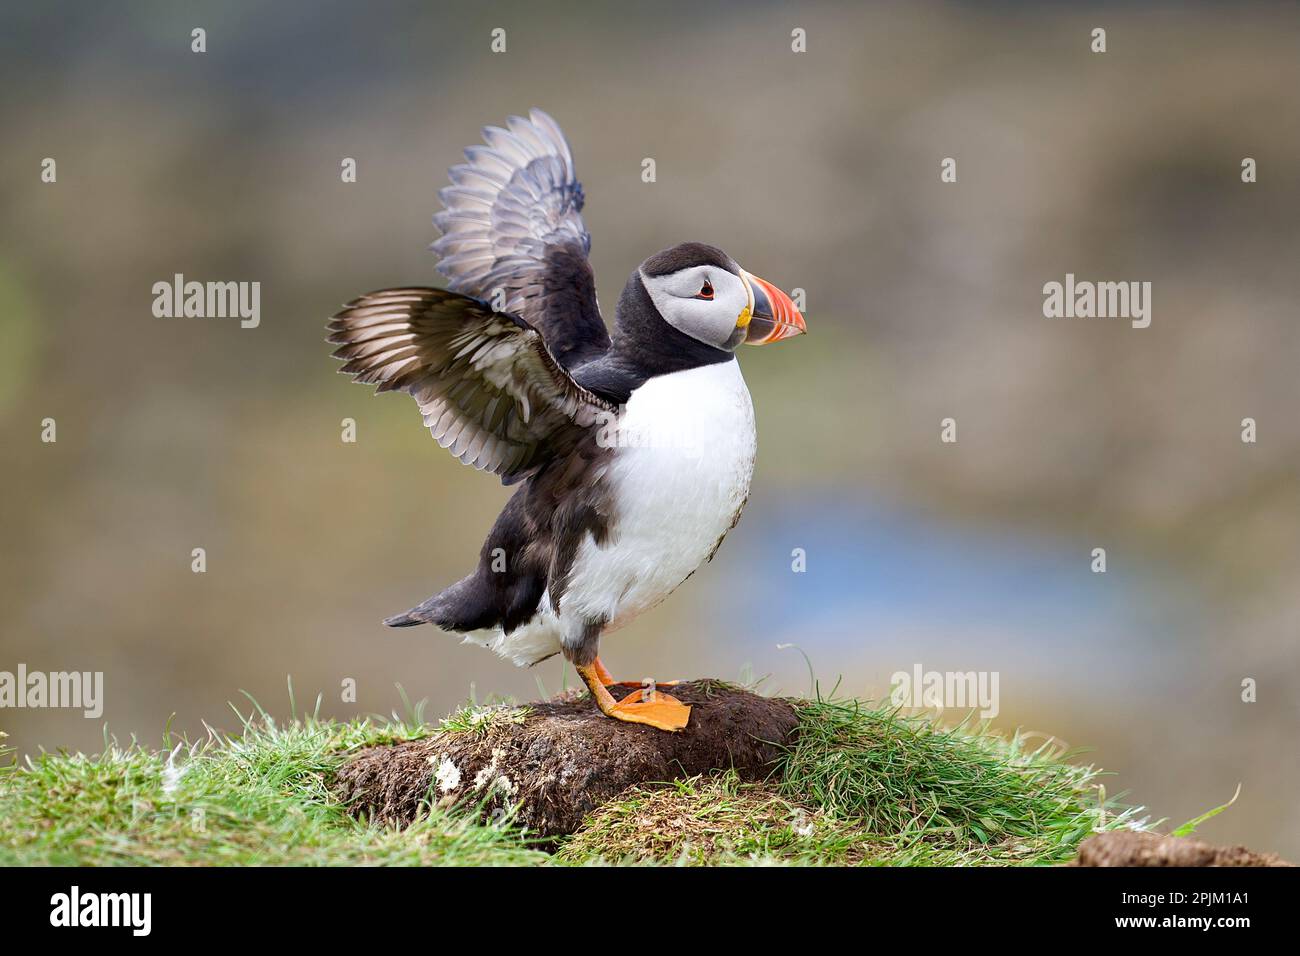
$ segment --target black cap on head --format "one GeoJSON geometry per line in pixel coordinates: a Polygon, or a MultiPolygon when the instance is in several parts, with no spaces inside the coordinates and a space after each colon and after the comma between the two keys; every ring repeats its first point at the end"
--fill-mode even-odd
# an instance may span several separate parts
{"type": "Polygon", "coordinates": [[[645,260],[641,267],[645,275],[652,277],[668,275],[684,269],[702,265],[712,265],[726,270],[735,274],[739,274],[735,263],[721,250],[708,244],[696,242],[685,242],[662,251],[645,260]]]}

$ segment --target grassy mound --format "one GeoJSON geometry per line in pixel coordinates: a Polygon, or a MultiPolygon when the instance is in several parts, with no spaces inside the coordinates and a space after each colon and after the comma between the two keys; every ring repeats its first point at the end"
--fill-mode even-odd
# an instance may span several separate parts
{"type": "MultiPolygon", "coordinates": [[[[486,827],[453,810],[433,808],[404,830],[353,819],[330,789],[333,776],[348,756],[363,747],[422,738],[435,731],[418,718],[335,722],[308,716],[280,725],[261,710],[245,718],[237,736],[210,732],[206,741],[161,753],[108,741],[101,755],[49,753],[0,770],[0,865],[231,864],[539,865],[632,862],[691,864],[805,863],[826,864],[1043,864],[1069,861],[1082,838],[1100,830],[1139,826],[1135,808],[1113,806],[1098,783],[1098,772],[1045,745],[1031,750],[1020,737],[1002,738],[981,727],[944,728],[883,706],[840,700],[801,701],[799,738],[770,782],[745,785],[729,773],[631,789],[599,808],[554,854],[540,851],[508,823],[486,827]]],[[[474,732],[473,708],[449,717],[441,728],[474,732]]]]}
{"type": "Polygon", "coordinates": [[[334,723],[305,718],[280,726],[263,714],[232,738],[212,733],[204,743],[163,754],[109,743],[98,757],[47,753],[0,773],[0,865],[417,865],[524,865],[544,862],[545,855],[526,847],[515,834],[437,811],[403,831],[357,823],[329,792],[330,779],[347,754],[358,747],[417,738],[429,730],[403,721],[334,723]]]}

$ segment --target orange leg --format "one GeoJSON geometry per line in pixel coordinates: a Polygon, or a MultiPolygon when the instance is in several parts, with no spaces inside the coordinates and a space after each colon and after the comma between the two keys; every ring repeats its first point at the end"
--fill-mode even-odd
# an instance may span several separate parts
{"type": "Polygon", "coordinates": [[[594,661],[592,666],[601,684],[608,686],[617,683],[613,677],[598,657],[594,661]]]}
{"type": "Polygon", "coordinates": [[[666,731],[679,731],[687,725],[691,708],[674,697],[652,689],[637,689],[617,702],[606,688],[606,678],[610,684],[614,683],[607,670],[597,661],[590,665],[574,666],[579,675],[587,686],[602,713],[610,717],[626,722],[645,724],[666,731]]]}
{"type": "MultiPolygon", "coordinates": [[[[644,686],[644,682],[638,681],[617,681],[600,660],[598,656],[591,665],[601,683],[606,686],[631,686],[635,687],[644,686]]],[[[680,682],[675,680],[673,681],[656,681],[656,686],[671,686],[680,682]]]]}

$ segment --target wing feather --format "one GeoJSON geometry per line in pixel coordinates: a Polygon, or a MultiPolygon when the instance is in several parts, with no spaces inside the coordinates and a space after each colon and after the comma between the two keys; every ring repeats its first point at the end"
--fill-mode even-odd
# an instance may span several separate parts
{"type": "Polygon", "coordinates": [[[539,332],[557,363],[566,368],[609,348],[609,335],[599,312],[589,260],[590,236],[581,217],[584,197],[566,138],[555,120],[536,108],[527,117],[511,116],[504,127],[490,126],[481,130],[485,144],[466,148],[466,162],[450,169],[451,184],[438,193],[445,208],[433,218],[442,235],[431,247],[439,257],[438,268],[449,280],[451,290],[502,306],[502,310],[517,315],[539,332]]]}
{"type": "Polygon", "coordinates": [[[464,463],[498,474],[506,484],[518,481],[589,436],[601,413],[614,413],[616,407],[576,383],[552,355],[540,333],[519,316],[493,311],[483,302],[452,291],[423,288],[402,288],[371,293],[354,300],[330,320],[328,341],[338,346],[333,355],[344,362],[340,371],[354,376],[356,381],[376,385],[378,392],[401,389],[413,396],[434,439],[464,463]]]}

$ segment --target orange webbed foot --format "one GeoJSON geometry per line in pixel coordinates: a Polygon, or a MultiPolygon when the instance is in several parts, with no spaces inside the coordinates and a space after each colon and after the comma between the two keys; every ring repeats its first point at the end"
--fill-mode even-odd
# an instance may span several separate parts
{"type": "Polygon", "coordinates": [[[646,724],[661,730],[672,732],[680,731],[688,725],[691,708],[676,698],[653,689],[637,689],[616,703],[606,715],[626,722],[646,724]]]}
{"type": "Polygon", "coordinates": [[[640,723],[670,732],[681,731],[688,723],[691,707],[657,689],[656,681],[648,680],[639,684],[632,682],[616,682],[598,658],[590,665],[577,667],[578,672],[586,684],[602,713],[615,719],[631,723],[640,723]],[[638,688],[617,702],[607,688],[612,686],[630,686],[638,688]]]}

